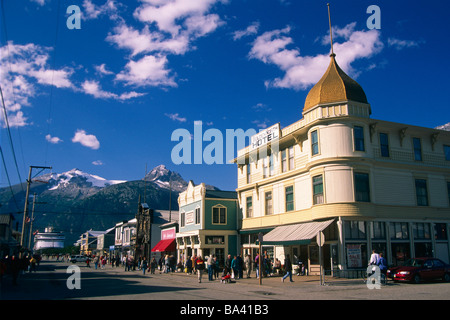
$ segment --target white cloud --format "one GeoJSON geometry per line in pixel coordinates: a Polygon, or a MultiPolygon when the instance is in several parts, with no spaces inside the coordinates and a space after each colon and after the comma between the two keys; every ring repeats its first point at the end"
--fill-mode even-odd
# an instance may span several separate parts
{"type": "Polygon", "coordinates": [[[47,135],[45,136],[47,137],[45,137],[47,141],[53,144],[57,144],[63,142],[63,140],[62,140],[58,137],[53,137],[49,134],[47,135]]]}
{"type": "Polygon", "coordinates": [[[102,65],[98,65],[94,66],[95,69],[98,74],[103,75],[110,75],[114,74],[113,72],[106,69],[106,64],[100,64],[102,65]]]}
{"type": "Polygon", "coordinates": [[[252,123],[256,125],[258,129],[264,129],[268,127],[269,120],[267,119],[263,120],[265,121],[257,120],[252,121],[252,123]]]}
{"type": "Polygon", "coordinates": [[[214,5],[225,0],[142,0],[142,4],[134,11],[134,17],[145,25],[142,29],[137,29],[128,25],[122,20],[105,39],[119,48],[131,51],[131,56],[123,71],[116,76],[116,80],[123,81],[128,85],[145,86],[151,86],[176,87],[177,85],[168,66],[168,55],[182,55],[195,48],[192,42],[213,32],[224,23],[217,14],[210,12],[214,5]],[[136,58],[139,54],[145,54],[145,56],[136,58]]]}
{"type": "Polygon", "coordinates": [[[84,130],[78,129],[80,130],[77,130],[73,138],[72,137],[72,142],[77,143],[79,143],[84,146],[90,148],[94,150],[96,150],[100,148],[100,143],[96,137],[97,136],[87,134],[85,130],[84,130]]]}
{"type": "Polygon", "coordinates": [[[252,106],[252,109],[256,110],[258,112],[268,112],[272,110],[272,109],[265,104],[261,103],[257,103],[256,105],[252,106]]]}
{"type": "Polygon", "coordinates": [[[95,160],[97,161],[93,161],[92,164],[96,166],[101,166],[105,164],[100,160],[95,160]]]}
{"type": "Polygon", "coordinates": [[[233,40],[238,40],[244,37],[254,35],[258,33],[259,26],[260,26],[259,22],[253,22],[252,24],[248,26],[245,30],[239,30],[234,32],[233,35],[233,40]]]}
{"type": "Polygon", "coordinates": [[[82,14],[83,18],[88,20],[95,19],[102,15],[106,15],[113,19],[119,18],[118,14],[118,7],[121,3],[118,3],[114,0],[108,0],[102,5],[98,5],[94,4],[91,0],[83,0],[83,7],[82,14]]]}
{"type": "Polygon", "coordinates": [[[155,56],[153,55],[147,55],[137,61],[132,61],[128,62],[123,71],[116,75],[116,80],[125,82],[127,85],[144,86],[163,86],[176,87],[177,85],[170,74],[171,70],[165,68],[168,62],[166,56],[162,55],[155,56]]]}
{"type": "Polygon", "coordinates": [[[93,96],[96,98],[113,98],[115,95],[112,93],[104,91],[101,89],[98,81],[92,81],[86,80],[82,85],[82,87],[85,93],[93,96]]]}
{"type": "MultiPolygon", "coordinates": [[[[250,59],[257,59],[267,64],[274,64],[286,73],[282,78],[276,78],[265,82],[266,87],[292,88],[297,90],[304,89],[316,83],[321,78],[327,67],[330,59],[328,54],[321,54],[314,56],[301,56],[299,49],[287,49],[288,45],[293,44],[293,39],[289,37],[290,27],[267,32],[256,38],[250,51],[249,56],[250,59]]],[[[356,76],[357,72],[351,67],[351,63],[360,58],[367,58],[381,51],[383,45],[380,39],[380,34],[377,30],[359,31],[353,31],[355,25],[351,24],[341,29],[335,28],[337,34],[345,39],[343,43],[334,42],[334,51],[337,55],[336,59],[343,70],[351,75],[356,76]]]]}
{"type": "MultiPolygon", "coordinates": [[[[12,127],[20,127],[28,125],[27,119],[24,115],[22,107],[31,105],[29,99],[35,97],[39,91],[37,85],[54,86],[58,88],[74,88],[70,78],[73,73],[73,69],[69,68],[57,69],[52,69],[49,64],[51,48],[44,47],[31,43],[24,45],[15,44],[11,41],[0,49],[2,53],[0,60],[0,81],[8,114],[9,125],[12,127]]],[[[5,118],[1,114],[1,118],[4,125],[5,118]]]]}
{"type": "Polygon", "coordinates": [[[182,117],[179,116],[179,113],[171,114],[169,114],[165,113],[165,115],[171,119],[171,120],[181,122],[186,122],[187,120],[186,118],[182,117]]]}
{"type": "Polygon", "coordinates": [[[82,87],[83,91],[87,94],[94,96],[95,98],[106,99],[114,99],[122,101],[127,100],[133,98],[139,97],[145,95],[142,93],[138,93],[134,91],[125,93],[123,93],[120,95],[110,92],[102,90],[98,81],[91,81],[87,80],[83,82],[82,87]]]}
{"type": "Polygon", "coordinates": [[[388,43],[389,47],[393,47],[397,50],[401,50],[406,48],[417,47],[420,45],[421,41],[405,40],[401,40],[394,38],[388,38],[388,43]]]}
{"type": "Polygon", "coordinates": [[[158,32],[151,32],[149,26],[145,26],[141,31],[135,29],[124,24],[122,24],[114,28],[114,33],[108,35],[107,40],[108,41],[115,44],[120,48],[131,50],[131,55],[134,56],[141,53],[160,52],[169,53],[178,55],[187,52],[189,48],[189,38],[184,34],[169,38],[158,32]]]}
{"type": "MultiPolygon", "coordinates": [[[[10,127],[22,127],[30,124],[27,122],[28,118],[24,116],[24,114],[22,111],[18,111],[18,112],[11,114],[8,115],[8,123],[10,127]]],[[[3,111],[0,115],[0,118],[2,122],[2,127],[4,128],[8,127],[6,125],[6,121],[4,118],[4,114],[3,111]]]]}
{"type": "Polygon", "coordinates": [[[36,3],[42,6],[45,5],[46,0],[31,0],[31,1],[36,3]]]}
{"type": "Polygon", "coordinates": [[[144,0],[145,4],[136,9],[134,16],[139,20],[148,23],[155,23],[161,31],[169,33],[173,35],[179,34],[183,27],[179,22],[185,20],[185,21],[191,18],[198,18],[206,15],[213,5],[219,1],[215,0],[194,0],[196,1],[188,0],[144,0]]]}

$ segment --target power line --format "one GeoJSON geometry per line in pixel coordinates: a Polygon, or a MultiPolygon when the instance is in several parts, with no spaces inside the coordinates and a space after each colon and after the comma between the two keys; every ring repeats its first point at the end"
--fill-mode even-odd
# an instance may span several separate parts
{"type": "MultiPolygon", "coordinates": [[[[4,100],[3,92],[1,88],[1,83],[0,85],[0,91],[2,104],[4,112],[4,119],[6,126],[10,143],[15,164],[17,172],[19,178],[19,182],[23,181],[22,180],[19,170],[15,151],[12,139],[7,113],[6,106],[4,100]]],[[[6,41],[7,43],[7,35],[6,22],[4,10],[4,4],[3,0],[1,0],[1,5],[2,17],[6,41]]],[[[11,54],[8,54],[8,58],[10,70],[11,70],[10,55],[11,54]]],[[[15,102],[14,88],[13,86],[13,92],[14,100],[15,102]]],[[[21,183],[22,191],[24,191],[23,187],[21,183]]],[[[9,52],[9,46],[7,46],[8,50],[9,52]]]]}
{"type": "MultiPolygon", "coordinates": [[[[58,0],[57,12],[56,17],[56,25],[55,32],[54,47],[54,51],[52,65],[52,81],[50,89],[50,95],[49,110],[47,122],[47,134],[50,134],[50,126],[52,110],[53,94],[54,81],[54,77],[56,62],[56,52],[58,35],[59,27],[60,5],[60,0],[58,0]]],[[[45,159],[44,163],[47,164],[47,157],[48,153],[49,141],[47,141],[46,146],[45,155],[45,159]]]]}
{"type": "MultiPolygon", "coordinates": [[[[10,128],[7,116],[7,112],[6,107],[4,101],[3,92],[0,84],[0,92],[2,104],[4,112],[5,121],[7,128],[9,139],[12,151],[13,156],[19,179],[20,183],[22,181],[19,170],[15,153],[14,147],[10,130],[10,128]]],[[[23,187],[21,184],[22,188],[22,192],[23,191],[23,187]]]]}
{"type": "Polygon", "coordinates": [[[6,164],[4,157],[3,151],[0,145],[0,151],[2,159],[3,164],[5,169],[5,173],[8,181],[10,192],[11,190],[12,197],[14,201],[15,205],[17,209],[18,211],[19,209],[19,207],[17,201],[15,197],[14,191],[13,191],[9,176],[7,169],[6,164]]]}

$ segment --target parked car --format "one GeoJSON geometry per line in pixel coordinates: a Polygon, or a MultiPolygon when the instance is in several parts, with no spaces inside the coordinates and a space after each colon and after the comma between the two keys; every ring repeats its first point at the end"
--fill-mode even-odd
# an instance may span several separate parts
{"type": "Polygon", "coordinates": [[[388,269],[387,273],[387,277],[395,281],[403,281],[408,282],[419,283],[422,281],[426,281],[440,279],[446,282],[450,282],[450,265],[437,258],[416,258],[407,260],[402,266],[395,267],[388,269]]]}
{"type": "Polygon", "coordinates": [[[79,255],[72,255],[70,258],[70,262],[74,263],[79,262],[86,262],[87,258],[87,256],[79,255]]]}

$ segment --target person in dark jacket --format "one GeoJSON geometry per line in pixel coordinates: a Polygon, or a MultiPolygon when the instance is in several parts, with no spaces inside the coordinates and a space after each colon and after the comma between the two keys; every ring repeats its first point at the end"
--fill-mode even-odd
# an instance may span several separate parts
{"type": "Polygon", "coordinates": [[[198,282],[201,283],[201,282],[203,271],[205,268],[205,263],[201,256],[199,256],[195,261],[195,269],[197,270],[198,276],[198,282]]]}
{"type": "Polygon", "coordinates": [[[289,254],[287,254],[285,260],[285,266],[286,274],[282,279],[282,283],[289,275],[290,281],[291,282],[295,282],[292,279],[292,264],[290,260],[289,254]]]}

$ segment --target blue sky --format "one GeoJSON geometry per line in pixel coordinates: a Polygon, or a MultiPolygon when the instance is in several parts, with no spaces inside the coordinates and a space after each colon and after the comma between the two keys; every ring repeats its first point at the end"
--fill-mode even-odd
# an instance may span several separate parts
{"type": "MultiPolygon", "coordinates": [[[[279,122],[284,127],[299,120],[307,93],[320,78],[328,66],[330,52],[327,2],[331,3],[334,46],[337,61],[344,70],[361,84],[372,107],[372,118],[427,127],[436,127],[450,122],[450,103],[448,97],[449,48],[448,23],[449,2],[442,0],[418,1],[387,1],[225,0],[147,0],[137,1],[93,0],[3,0],[3,13],[0,28],[0,78],[13,144],[12,149],[2,112],[1,143],[11,183],[25,180],[30,166],[53,166],[53,172],[60,173],[75,168],[110,179],[121,180],[140,180],[148,170],[160,164],[180,173],[185,179],[214,185],[227,191],[237,187],[237,167],[230,164],[174,165],[170,154],[177,142],[171,141],[172,132],[182,127],[194,133],[194,121],[202,121],[204,131],[213,127],[224,133],[226,129],[261,129],[279,122]],[[82,12],[81,29],[69,29],[66,22],[70,15],[65,12],[70,5],[78,5],[82,12]],[[369,5],[378,5],[381,11],[381,29],[369,30],[366,23],[371,14],[366,12],[369,5]]],[[[7,186],[6,172],[2,165],[1,186],[7,186]]]]}

